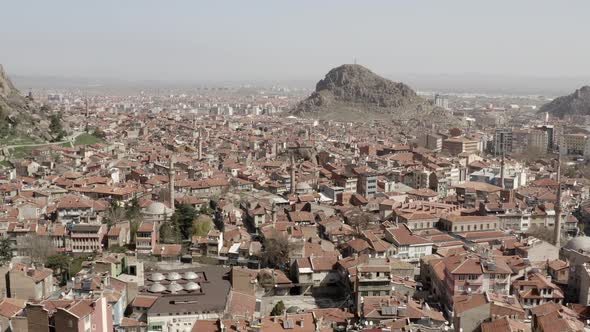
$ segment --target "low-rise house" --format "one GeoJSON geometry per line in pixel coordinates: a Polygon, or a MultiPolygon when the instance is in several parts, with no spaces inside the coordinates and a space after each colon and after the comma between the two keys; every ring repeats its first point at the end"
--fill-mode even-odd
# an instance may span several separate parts
{"type": "Polygon", "coordinates": [[[55,288],[53,274],[53,270],[34,265],[30,266],[18,263],[10,265],[6,276],[1,276],[6,278],[6,286],[7,288],[6,293],[7,297],[20,299],[41,301],[47,298],[54,292],[55,288]]]}
{"type": "Polygon", "coordinates": [[[57,203],[56,209],[58,220],[63,224],[72,222],[77,223],[77,222],[100,223],[101,219],[99,213],[107,209],[106,203],[100,201],[96,201],[84,196],[78,195],[68,195],[61,197],[57,203]]]}
{"type": "Polygon", "coordinates": [[[565,296],[558,286],[551,282],[550,277],[547,277],[537,272],[525,273],[525,280],[517,280],[513,282],[512,287],[515,293],[523,307],[528,310],[536,306],[538,306],[548,302],[561,303],[565,296]]]}
{"type": "Polygon", "coordinates": [[[452,320],[453,324],[457,330],[468,332],[480,331],[482,322],[493,321],[500,317],[510,317],[516,319],[523,320],[527,317],[526,312],[514,296],[500,295],[488,292],[482,293],[458,295],[454,297],[454,308],[452,320]]]}
{"type": "Polygon", "coordinates": [[[321,257],[312,257],[300,258],[296,260],[293,265],[294,277],[296,281],[300,286],[302,294],[311,294],[312,291],[316,291],[323,287],[328,287],[337,285],[340,281],[340,275],[335,267],[338,258],[333,256],[321,257]]]}
{"type": "Polygon", "coordinates": [[[409,262],[418,263],[421,257],[432,254],[433,243],[429,240],[420,236],[414,235],[407,225],[399,225],[401,226],[388,228],[384,231],[386,240],[392,243],[395,249],[393,257],[409,262]]]}
{"type": "Polygon", "coordinates": [[[464,294],[474,294],[488,292],[493,292],[501,294],[508,294],[510,285],[510,276],[512,271],[504,260],[497,259],[489,253],[480,254],[474,253],[466,253],[448,256],[432,264],[433,273],[431,274],[432,282],[432,292],[449,311],[453,306],[453,300],[454,296],[464,294]]]}

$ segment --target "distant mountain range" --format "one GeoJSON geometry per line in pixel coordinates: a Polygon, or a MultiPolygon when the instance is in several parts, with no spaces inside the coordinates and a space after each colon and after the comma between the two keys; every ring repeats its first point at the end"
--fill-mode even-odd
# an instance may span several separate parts
{"type": "MultiPolygon", "coordinates": [[[[398,81],[402,81],[420,91],[427,91],[445,93],[472,93],[518,95],[540,95],[552,97],[565,94],[590,81],[590,77],[539,77],[481,74],[476,73],[454,74],[424,74],[397,73],[382,75],[386,78],[394,78],[398,81]]],[[[98,93],[117,93],[122,89],[126,92],[154,89],[188,89],[205,86],[214,87],[237,87],[244,86],[269,87],[277,85],[293,88],[300,88],[313,89],[317,80],[307,78],[295,79],[272,79],[259,81],[226,79],[202,81],[198,80],[177,80],[173,81],[157,80],[94,78],[30,75],[11,75],[12,82],[23,91],[31,89],[39,90],[70,89],[80,89],[87,93],[94,91],[98,93]]]]}
{"type": "Polygon", "coordinates": [[[583,86],[571,94],[557,98],[541,107],[539,112],[543,113],[546,112],[553,116],[561,118],[568,116],[579,115],[590,116],[590,86],[583,86]]]}

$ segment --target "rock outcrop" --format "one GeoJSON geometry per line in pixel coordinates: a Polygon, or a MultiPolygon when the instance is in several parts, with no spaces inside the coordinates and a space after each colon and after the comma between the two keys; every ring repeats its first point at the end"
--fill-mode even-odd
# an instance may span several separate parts
{"type": "Polygon", "coordinates": [[[539,112],[548,112],[550,115],[561,118],[574,115],[583,115],[587,116],[590,115],[590,86],[583,86],[570,95],[559,97],[541,107],[539,112]]]}
{"type": "Polygon", "coordinates": [[[431,103],[418,96],[415,91],[405,84],[386,79],[359,65],[346,64],[330,70],[326,76],[317,83],[315,91],[306,99],[300,102],[290,113],[297,116],[307,116],[325,119],[349,121],[367,121],[377,119],[395,119],[400,120],[409,119],[419,121],[427,117],[431,117],[433,113],[444,115],[444,110],[433,107],[431,103]]]}
{"type": "Polygon", "coordinates": [[[10,141],[14,137],[27,137],[37,141],[46,141],[52,139],[51,135],[48,128],[49,123],[47,114],[34,102],[30,99],[23,96],[20,93],[14,86],[4,71],[2,65],[0,65],[0,140],[5,141],[10,141]]]}

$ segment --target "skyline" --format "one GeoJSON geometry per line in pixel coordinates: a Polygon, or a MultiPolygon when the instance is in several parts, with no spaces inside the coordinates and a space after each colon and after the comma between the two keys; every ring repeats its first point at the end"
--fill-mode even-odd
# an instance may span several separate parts
{"type": "Polygon", "coordinates": [[[291,3],[257,2],[255,6],[243,3],[211,3],[178,1],[166,6],[150,1],[105,2],[80,4],[72,1],[11,3],[4,6],[13,14],[0,21],[0,37],[3,41],[3,64],[10,75],[102,78],[126,80],[183,81],[245,81],[302,80],[317,81],[331,68],[358,59],[359,63],[388,78],[431,75],[471,75],[515,77],[575,78],[581,81],[590,75],[590,68],[584,64],[590,56],[590,47],[579,42],[576,32],[590,28],[590,23],[582,17],[590,5],[582,1],[568,2],[569,7],[547,1],[495,2],[491,4],[475,4],[462,0],[442,3],[434,1],[415,3],[377,1],[357,7],[350,1],[314,3],[308,0],[291,3]]]}

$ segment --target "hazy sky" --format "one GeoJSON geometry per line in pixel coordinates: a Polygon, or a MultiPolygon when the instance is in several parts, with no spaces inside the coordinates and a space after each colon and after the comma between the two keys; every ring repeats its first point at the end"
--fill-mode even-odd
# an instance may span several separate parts
{"type": "Polygon", "coordinates": [[[391,76],[397,73],[427,74],[452,74],[473,73],[532,76],[590,76],[590,45],[588,41],[590,4],[588,0],[557,1],[553,0],[462,0],[348,1],[342,0],[244,1],[157,1],[137,0],[63,1],[59,0],[17,1],[2,0],[0,4],[0,61],[9,73],[24,75],[46,75],[166,80],[318,79],[332,67],[353,61],[353,57],[376,72],[391,76]]]}

